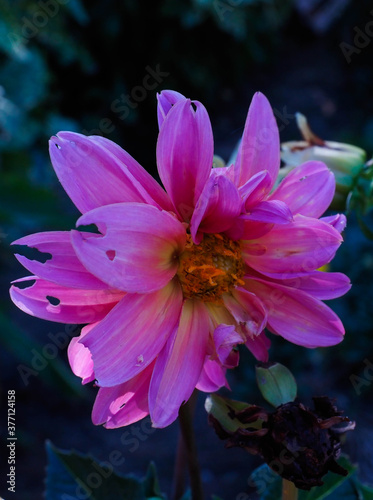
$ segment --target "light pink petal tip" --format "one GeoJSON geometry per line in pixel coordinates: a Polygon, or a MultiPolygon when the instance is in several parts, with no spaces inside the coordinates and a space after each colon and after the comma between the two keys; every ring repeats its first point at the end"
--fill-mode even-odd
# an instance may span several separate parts
{"type": "Polygon", "coordinates": [[[32,285],[26,288],[20,288],[14,285],[10,288],[10,296],[15,305],[27,314],[46,320],[63,323],[80,324],[96,322],[105,317],[124,295],[123,292],[104,290],[83,290],[65,287],[47,281],[39,278],[31,276],[16,281],[13,283],[25,283],[35,281],[32,285]]]}
{"type": "Polygon", "coordinates": [[[102,387],[110,387],[118,385],[131,379],[147,367],[159,353],[174,330],[179,318],[182,302],[182,294],[178,283],[171,283],[159,291],[147,294],[127,294],[109,314],[80,341],[91,351],[98,383],[102,387]]]}
{"type": "Polygon", "coordinates": [[[183,220],[189,221],[196,203],[209,177],[213,161],[213,140],[211,124],[206,110],[201,103],[194,101],[195,110],[189,99],[177,101],[168,113],[161,127],[157,144],[157,157],[158,171],[163,184],[173,203],[176,211],[183,220]]]}
{"type": "Polygon", "coordinates": [[[101,387],[98,392],[93,408],[92,415],[92,420],[95,425],[99,425],[103,424],[109,429],[121,427],[129,425],[145,417],[149,414],[148,403],[148,394],[151,376],[154,366],[154,361],[136,376],[124,383],[113,387],[101,387]]]}
{"type": "Polygon", "coordinates": [[[258,91],[254,96],[251,103],[246,121],[241,143],[235,164],[235,178],[237,187],[242,186],[254,175],[263,170],[267,170],[271,179],[269,191],[277,179],[280,163],[280,149],[279,134],[275,118],[271,107],[266,97],[258,91]]]}
{"type": "Polygon", "coordinates": [[[282,181],[275,191],[271,194],[270,198],[274,200],[281,200],[286,203],[294,214],[298,213],[305,216],[314,217],[318,218],[326,211],[332,202],[335,190],[335,179],[333,174],[324,163],[316,161],[310,161],[292,170],[282,181]]]}
{"type": "Polygon", "coordinates": [[[200,377],[205,359],[209,333],[209,318],[207,310],[202,302],[195,300],[187,300],[184,304],[178,329],[174,333],[158,356],[155,366],[150,386],[149,401],[150,414],[154,427],[162,428],[171,424],[177,417],[181,405],[189,399],[200,377]]]}
{"type": "Polygon", "coordinates": [[[27,270],[41,278],[58,284],[62,286],[85,289],[107,289],[108,285],[100,280],[88,271],[82,264],[77,257],[70,240],[70,232],[51,231],[51,232],[38,233],[25,237],[13,242],[13,245],[25,246],[29,248],[37,249],[40,253],[34,260],[26,257],[17,253],[15,255],[18,260],[27,270]],[[39,256],[39,260],[35,259],[39,256]]]}
{"type": "Polygon", "coordinates": [[[51,138],[49,150],[52,163],[60,182],[71,199],[78,209],[83,213],[98,207],[121,202],[142,202],[168,209],[172,207],[166,194],[153,178],[127,153],[117,145],[107,139],[97,136],[87,137],[83,135],[71,132],[59,132],[57,136],[51,138]]]}
{"type": "Polygon", "coordinates": [[[159,130],[163,123],[166,116],[176,102],[187,99],[182,94],[176,91],[169,90],[165,90],[158,94],[157,95],[158,104],[157,109],[157,115],[159,130]]]}
{"type": "Polygon", "coordinates": [[[83,344],[79,342],[89,331],[97,325],[97,323],[93,323],[82,328],[80,336],[73,338],[70,343],[68,349],[68,358],[70,366],[72,370],[75,375],[82,378],[82,384],[85,384],[94,380],[95,379],[93,362],[90,351],[83,344]]]}
{"type": "Polygon", "coordinates": [[[196,387],[200,391],[209,393],[218,391],[222,387],[227,387],[229,390],[229,386],[225,376],[227,370],[216,360],[206,359],[197,384],[196,387]]]}
{"type": "Polygon", "coordinates": [[[177,257],[183,250],[186,239],[186,232],[184,227],[176,218],[165,212],[148,205],[127,203],[102,207],[85,214],[77,222],[81,225],[96,224],[106,234],[96,238],[87,237],[87,233],[72,231],[72,244],[79,259],[88,270],[97,277],[111,286],[128,292],[147,293],[163,288],[173,277],[177,273],[178,262],[177,257]]]}

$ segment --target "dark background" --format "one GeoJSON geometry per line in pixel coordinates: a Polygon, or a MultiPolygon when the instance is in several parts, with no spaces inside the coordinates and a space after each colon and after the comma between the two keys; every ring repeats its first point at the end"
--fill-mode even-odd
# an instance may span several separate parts
{"type": "MultiPolygon", "coordinates": [[[[67,230],[74,227],[78,213],[58,183],[47,154],[47,138],[61,130],[101,134],[118,143],[155,176],[156,112],[156,93],[168,87],[205,103],[213,124],[216,153],[228,159],[241,134],[252,94],[259,89],[268,96],[277,116],[282,141],[300,138],[293,115],[297,110],[307,115],[314,130],[325,139],[352,143],[373,153],[373,6],[369,1],[329,0],[320,1],[230,0],[137,1],[93,0],[0,0],[0,260],[2,285],[0,298],[1,382],[1,431],[5,438],[7,390],[16,389],[17,457],[16,499],[42,499],[46,460],[44,444],[48,439],[61,448],[73,448],[106,461],[114,449],[120,451],[125,459],[119,470],[144,476],[149,459],[153,458],[159,470],[162,491],[170,492],[178,428],[176,423],[166,430],[149,431],[148,422],[113,431],[94,427],[89,418],[96,388],[83,386],[69,370],[65,348],[48,351],[49,333],[67,339],[69,332],[62,326],[28,317],[10,303],[8,292],[9,282],[27,274],[13,257],[10,242],[24,235],[44,230],[67,230]],[[149,71],[162,71],[157,87],[149,91],[140,90],[149,71]],[[35,373],[27,371],[38,356],[43,359],[35,373]],[[123,96],[130,95],[132,107],[118,102],[123,96]]],[[[372,371],[363,373],[367,362],[373,362],[372,301],[373,256],[372,243],[362,234],[353,215],[344,234],[345,240],[331,268],[349,274],[354,286],[347,296],[331,303],[346,325],[346,340],[334,348],[309,350],[274,339],[269,358],[286,364],[297,377],[300,399],[309,405],[312,395],[326,394],[337,398],[338,406],[357,422],[357,430],[349,435],[345,449],[359,465],[362,479],[373,482],[372,371]]],[[[239,450],[227,450],[208,426],[201,394],[197,409],[196,428],[203,478],[208,496],[214,491],[224,498],[242,500],[250,471],[261,462],[239,450]]],[[[254,360],[249,353],[242,353],[240,367],[230,374],[232,397],[263,405],[254,381],[254,360]]],[[[1,495],[13,498],[2,484],[1,495]]]]}

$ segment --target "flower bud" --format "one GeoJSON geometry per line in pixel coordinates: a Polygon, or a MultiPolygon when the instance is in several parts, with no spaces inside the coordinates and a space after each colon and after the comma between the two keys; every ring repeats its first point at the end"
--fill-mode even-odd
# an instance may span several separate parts
{"type": "Polygon", "coordinates": [[[286,166],[280,172],[282,177],[295,167],[307,161],[314,160],[323,162],[333,171],[336,181],[336,191],[332,204],[332,208],[337,209],[344,209],[347,196],[351,190],[366,161],[366,153],[363,149],[349,144],[332,141],[325,141],[316,136],[311,130],[308,124],[306,117],[300,113],[296,113],[297,124],[303,136],[304,141],[294,141],[286,142],[281,144],[281,157],[286,166]]]}

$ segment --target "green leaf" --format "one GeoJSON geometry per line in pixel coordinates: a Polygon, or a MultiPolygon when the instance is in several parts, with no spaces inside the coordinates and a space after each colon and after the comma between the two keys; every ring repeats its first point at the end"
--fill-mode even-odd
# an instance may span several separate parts
{"type": "Polygon", "coordinates": [[[161,493],[157,474],[155,464],[152,462],[150,462],[144,482],[145,494],[147,499],[151,500],[158,499],[163,499],[164,497],[161,493]]]}
{"type": "Polygon", "coordinates": [[[299,500],[321,500],[330,496],[337,488],[343,484],[343,489],[347,480],[353,475],[356,470],[356,466],[352,465],[347,456],[341,456],[339,460],[338,459],[338,464],[345,468],[348,472],[348,476],[343,476],[330,472],[323,478],[324,485],[323,486],[311,488],[309,492],[302,491],[299,496],[299,500]]]}
{"type": "Polygon", "coordinates": [[[261,428],[262,421],[260,420],[245,425],[235,417],[232,416],[232,410],[237,413],[252,406],[244,402],[227,399],[215,394],[211,394],[206,398],[205,405],[206,411],[214,417],[228,433],[232,432],[233,433],[239,429],[248,427],[253,428],[261,428]]]}
{"type": "Polygon", "coordinates": [[[92,500],[106,500],[110,499],[123,500],[160,500],[164,498],[153,492],[159,487],[155,474],[154,466],[150,466],[145,480],[140,480],[131,476],[125,476],[115,472],[111,463],[107,461],[100,463],[90,456],[81,454],[74,451],[69,452],[60,450],[49,442],[46,444],[48,459],[45,500],[76,500],[83,497],[92,500]],[[150,491],[150,496],[146,495],[150,491]]]}
{"type": "MultiPolygon", "coordinates": [[[[367,488],[369,494],[372,494],[367,487],[357,485],[353,477],[357,468],[351,464],[347,456],[342,456],[338,461],[339,465],[348,470],[348,476],[341,476],[330,472],[323,478],[324,484],[323,486],[311,488],[311,491],[299,490],[299,500],[371,500],[373,497],[358,496],[355,491],[363,491],[363,488],[367,488]]],[[[281,498],[282,490],[282,479],[278,474],[271,470],[267,463],[254,470],[249,479],[248,484],[256,488],[258,494],[261,500],[277,500],[281,498]]]]}
{"type": "Polygon", "coordinates": [[[257,384],[264,398],[267,402],[276,407],[295,400],[297,393],[297,385],[294,377],[289,369],[279,363],[275,363],[269,366],[264,365],[256,367],[257,384]]]}

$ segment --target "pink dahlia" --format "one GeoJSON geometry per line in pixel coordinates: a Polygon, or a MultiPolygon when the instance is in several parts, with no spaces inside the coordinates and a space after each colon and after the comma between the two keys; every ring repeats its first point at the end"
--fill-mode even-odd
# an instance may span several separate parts
{"type": "Polygon", "coordinates": [[[331,261],[342,240],[340,233],[345,224],[344,215],[320,218],[331,202],[335,188],[334,176],[322,162],[310,161],[296,168],[273,190],[279,172],[280,156],[279,137],[275,119],[267,99],[260,92],[253,97],[237,158],[232,166],[213,169],[213,137],[209,116],[202,104],[171,91],[163,91],[158,98],[159,136],[157,146],[158,171],[165,190],[126,152],[106,138],[62,132],[50,140],[50,155],[57,176],[71,199],[83,214],[77,222],[78,226],[97,225],[98,234],[76,230],[64,232],[44,232],[25,237],[15,242],[52,255],[43,263],[17,254],[18,260],[34,275],[17,281],[33,281],[28,288],[11,287],[11,297],[18,307],[29,314],[51,321],[84,324],[80,336],[72,339],[68,352],[71,369],[87,383],[95,380],[99,388],[92,415],[93,422],[111,428],[130,424],[149,414],[155,427],[165,427],[176,419],[181,405],[188,400],[195,388],[211,393],[226,384],[225,372],[238,364],[237,344],[245,344],[257,359],[267,361],[269,344],[264,328],[294,343],[310,348],[333,345],[343,340],[344,330],[338,316],[321,301],[338,297],[349,289],[349,280],[344,274],[320,272],[319,268],[331,261]]]}

